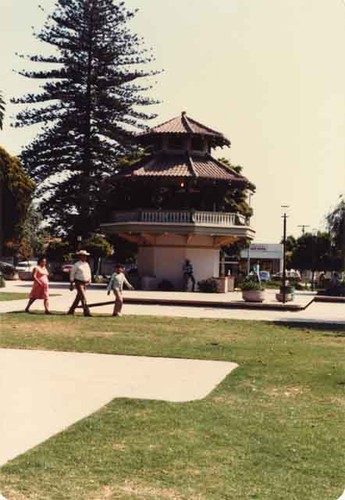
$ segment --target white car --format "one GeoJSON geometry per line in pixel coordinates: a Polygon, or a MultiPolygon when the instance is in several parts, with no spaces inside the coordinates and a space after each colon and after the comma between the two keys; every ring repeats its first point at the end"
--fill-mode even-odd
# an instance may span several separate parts
{"type": "Polygon", "coordinates": [[[27,271],[32,272],[33,268],[37,265],[37,261],[35,260],[29,260],[25,261],[22,261],[18,263],[15,267],[18,272],[21,271],[27,271]]]}
{"type": "Polygon", "coordinates": [[[22,261],[17,264],[15,268],[18,273],[20,279],[24,280],[28,280],[32,279],[32,272],[34,268],[37,264],[37,260],[29,260],[27,261],[22,261]]]}

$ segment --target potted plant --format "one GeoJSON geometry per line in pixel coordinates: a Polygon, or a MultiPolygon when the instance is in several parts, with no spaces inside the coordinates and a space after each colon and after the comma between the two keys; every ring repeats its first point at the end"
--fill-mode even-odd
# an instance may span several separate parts
{"type": "Polygon", "coordinates": [[[265,288],[263,284],[253,279],[246,279],[241,283],[240,287],[242,291],[242,297],[244,301],[249,302],[263,302],[265,298],[265,288]]]}
{"type": "Polygon", "coordinates": [[[294,298],[295,288],[289,284],[285,284],[287,285],[281,285],[280,288],[279,292],[276,296],[276,300],[280,302],[288,302],[293,300],[294,298]]]}

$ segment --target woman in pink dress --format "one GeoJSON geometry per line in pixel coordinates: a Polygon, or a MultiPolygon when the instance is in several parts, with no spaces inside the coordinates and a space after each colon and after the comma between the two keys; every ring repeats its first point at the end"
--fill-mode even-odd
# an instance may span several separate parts
{"type": "Polygon", "coordinates": [[[29,301],[26,308],[25,307],[25,312],[29,312],[29,309],[35,300],[40,299],[44,301],[45,314],[51,314],[49,311],[49,290],[48,277],[49,273],[46,267],[46,257],[41,257],[38,261],[33,271],[33,278],[34,282],[29,296],[29,301]]]}

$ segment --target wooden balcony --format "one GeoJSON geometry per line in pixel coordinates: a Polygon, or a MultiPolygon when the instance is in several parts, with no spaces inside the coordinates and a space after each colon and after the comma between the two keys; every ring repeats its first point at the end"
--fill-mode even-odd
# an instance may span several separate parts
{"type": "Polygon", "coordinates": [[[134,210],[132,211],[117,211],[112,213],[108,222],[101,225],[101,229],[107,233],[116,233],[122,235],[125,233],[134,234],[160,234],[203,235],[224,237],[228,237],[236,239],[245,237],[253,240],[255,232],[250,226],[250,220],[242,215],[236,213],[187,210],[134,210]]]}

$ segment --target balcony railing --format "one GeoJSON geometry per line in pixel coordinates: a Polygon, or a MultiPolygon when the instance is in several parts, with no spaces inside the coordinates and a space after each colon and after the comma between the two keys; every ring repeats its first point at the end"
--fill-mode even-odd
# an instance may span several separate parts
{"type": "Polygon", "coordinates": [[[113,212],[112,217],[112,223],[138,222],[142,223],[159,224],[190,224],[212,226],[220,226],[224,227],[235,226],[249,226],[249,218],[237,213],[200,211],[191,211],[183,210],[179,211],[157,210],[135,210],[137,211],[117,212],[113,212]]]}

